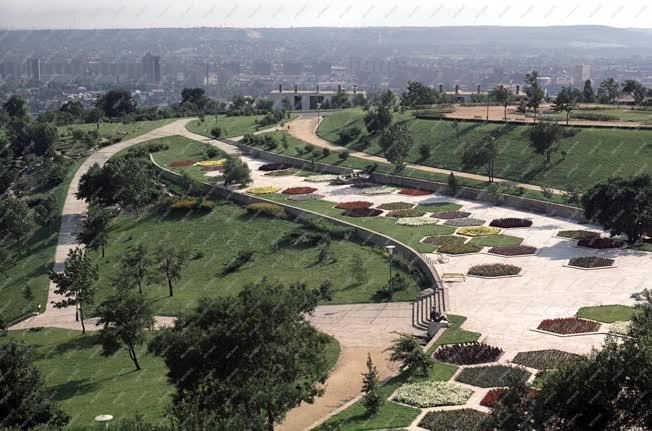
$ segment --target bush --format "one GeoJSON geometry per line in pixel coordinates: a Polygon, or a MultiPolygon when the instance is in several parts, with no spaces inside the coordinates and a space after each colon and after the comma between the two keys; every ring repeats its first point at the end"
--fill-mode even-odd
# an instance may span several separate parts
{"type": "Polygon", "coordinates": [[[262,165],[258,168],[258,170],[267,172],[270,171],[285,170],[291,168],[291,165],[284,163],[279,162],[277,163],[270,163],[262,165]]]}
{"type": "Polygon", "coordinates": [[[167,203],[168,208],[171,210],[204,210],[209,211],[215,207],[215,203],[211,201],[205,199],[189,198],[170,198],[167,203]]]}
{"type": "Polygon", "coordinates": [[[252,203],[245,207],[248,212],[256,216],[265,216],[275,218],[287,218],[287,215],[283,207],[275,204],[269,203],[252,203]]]}
{"type": "Polygon", "coordinates": [[[215,126],[217,127],[213,127],[210,132],[212,137],[216,139],[220,138],[222,135],[222,129],[223,128],[215,126]]]}
{"type": "Polygon", "coordinates": [[[484,264],[472,266],[468,271],[468,275],[473,275],[485,277],[491,277],[512,276],[517,275],[521,272],[521,268],[517,266],[513,265],[498,263],[492,264],[484,264]]]}
{"type": "Polygon", "coordinates": [[[535,253],[537,249],[536,247],[518,245],[516,246],[500,246],[491,248],[488,253],[491,253],[506,256],[530,255],[535,253]]]}
{"type": "Polygon", "coordinates": [[[466,238],[458,236],[450,235],[439,235],[435,236],[429,236],[424,239],[423,243],[433,244],[438,246],[448,244],[458,244],[456,245],[463,244],[466,240],[466,238]]]}
{"type": "Polygon", "coordinates": [[[485,222],[485,220],[478,219],[472,218],[463,218],[459,219],[453,219],[447,220],[443,223],[446,225],[461,227],[478,226],[482,226],[485,222]]]}
{"type": "Polygon", "coordinates": [[[415,205],[416,204],[405,202],[392,202],[388,203],[384,203],[376,207],[376,208],[389,211],[402,210],[412,209],[415,205]]]}
{"type": "Polygon", "coordinates": [[[340,142],[344,144],[350,143],[355,140],[360,136],[362,132],[360,128],[356,126],[353,126],[345,129],[341,129],[338,133],[340,142]]]}
{"type": "Polygon", "coordinates": [[[205,154],[208,159],[212,159],[215,158],[220,155],[221,152],[216,148],[211,146],[212,147],[207,148],[205,152],[205,154]]]}
{"type": "Polygon", "coordinates": [[[483,247],[475,244],[468,243],[464,244],[445,244],[440,246],[437,251],[441,253],[456,255],[463,254],[473,253],[477,253],[481,251],[483,247]]]}
{"type": "Polygon", "coordinates": [[[580,119],[594,121],[618,121],[620,117],[613,115],[599,113],[585,112],[577,112],[572,115],[573,119],[580,119]]]}
{"type": "MultiPolygon", "coordinates": [[[[463,235],[472,237],[476,237],[490,235],[497,235],[500,231],[498,228],[481,226],[476,227],[464,227],[458,230],[457,233],[463,235]]],[[[447,224],[451,221],[448,221],[447,224]]]]}
{"type": "Polygon", "coordinates": [[[335,205],[335,208],[340,209],[357,209],[370,208],[373,204],[372,202],[362,201],[352,201],[348,202],[342,202],[335,205]]]}
{"type": "Polygon", "coordinates": [[[331,152],[329,148],[324,147],[321,152],[323,157],[327,157],[330,156],[331,152]]]}
{"type": "Polygon", "coordinates": [[[425,160],[430,158],[431,154],[431,147],[430,145],[426,143],[422,143],[418,148],[421,160],[425,160]]]}
{"type": "Polygon", "coordinates": [[[621,248],[624,245],[624,241],[611,238],[590,238],[588,239],[580,239],[577,244],[578,246],[583,247],[597,249],[621,248]]]}
{"type": "Polygon", "coordinates": [[[586,320],[575,317],[566,318],[548,319],[542,321],[537,328],[537,329],[560,334],[571,334],[593,332],[597,332],[600,327],[600,323],[594,321],[586,320]]]}
{"type": "Polygon", "coordinates": [[[569,260],[569,265],[584,268],[592,268],[609,267],[613,265],[615,259],[604,258],[598,257],[592,256],[594,257],[583,257],[573,258],[569,260]]]}
{"type": "Polygon", "coordinates": [[[417,209],[400,209],[402,210],[398,210],[390,211],[387,215],[387,217],[405,218],[412,217],[420,217],[426,214],[426,213],[417,209]]]}
{"type": "Polygon", "coordinates": [[[357,208],[353,209],[349,209],[344,212],[344,215],[350,217],[374,217],[382,214],[382,211],[380,210],[369,208],[357,208]]]}
{"type": "Polygon", "coordinates": [[[471,389],[466,388],[462,386],[438,381],[426,381],[401,386],[396,392],[393,399],[399,402],[417,407],[422,408],[450,405],[461,405],[466,403],[473,393],[471,389]]]}
{"type": "Polygon", "coordinates": [[[468,368],[464,368],[458,375],[455,380],[462,383],[484,388],[509,386],[515,382],[526,382],[530,375],[528,371],[524,369],[500,365],[495,366],[485,366],[468,368]]]}
{"type": "Polygon", "coordinates": [[[409,188],[404,188],[398,191],[399,194],[411,196],[424,196],[432,194],[432,192],[426,190],[409,188]]]}
{"type": "Polygon", "coordinates": [[[315,247],[321,245],[321,244],[330,242],[330,237],[324,233],[308,231],[304,229],[298,228],[286,233],[278,242],[279,245],[289,245],[297,247],[315,247]]]}
{"type": "Polygon", "coordinates": [[[598,232],[583,230],[564,230],[558,232],[556,236],[560,237],[572,239],[578,239],[576,240],[585,239],[598,238],[602,235],[598,232]]]}
{"type": "Polygon", "coordinates": [[[318,190],[316,188],[308,187],[292,187],[286,189],[282,192],[283,194],[296,195],[309,194],[314,192],[318,190]]]}
{"type": "Polygon", "coordinates": [[[354,233],[354,229],[351,227],[338,225],[321,217],[315,216],[309,216],[301,221],[306,225],[313,229],[324,233],[334,239],[343,239],[347,240],[353,237],[354,233]]]}
{"type": "Polygon", "coordinates": [[[338,158],[341,160],[345,160],[349,158],[350,154],[351,153],[347,151],[343,151],[338,153],[338,158]]]}
{"type": "Polygon", "coordinates": [[[488,414],[472,409],[459,409],[457,410],[435,411],[427,413],[419,423],[419,427],[431,431],[478,431],[482,430],[482,424],[488,414]]]}
{"type": "Polygon", "coordinates": [[[433,359],[459,365],[472,365],[484,363],[496,362],[502,354],[504,350],[483,343],[473,342],[473,343],[445,345],[437,349],[433,355],[433,359]]]}
{"type": "Polygon", "coordinates": [[[491,221],[490,226],[502,228],[511,228],[524,227],[528,227],[532,226],[532,220],[521,218],[501,218],[499,219],[495,219],[491,221]]]}
{"type": "Polygon", "coordinates": [[[444,219],[460,219],[469,217],[472,213],[461,211],[436,211],[431,214],[431,217],[435,218],[444,219]]]}
{"type": "Polygon", "coordinates": [[[511,362],[531,368],[542,370],[558,368],[561,365],[580,358],[583,356],[577,354],[558,350],[556,349],[548,349],[546,350],[519,352],[511,362]]]}

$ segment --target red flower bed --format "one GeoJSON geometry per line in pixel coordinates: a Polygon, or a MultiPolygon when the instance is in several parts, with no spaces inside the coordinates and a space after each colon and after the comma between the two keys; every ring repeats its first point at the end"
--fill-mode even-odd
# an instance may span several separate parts
{"type": "Polygon", "coordinates": [[[491,220],[490,226],[494,227],[505,228],[529,227],[533,224],[532,220],[520,218],[502,218],[498,219],[491,220]]]}
{"type": "MultiPolygon", "coordinates": [[[[504,388],[496,388],[488,391],[487,393],[480,402],[480,405],[490,408],[494,408],[503,396],[507,393],[508,389],[504,388]]],[[[535,396],[539,394],[538,390],[534,388],[530,388],[530,395],[535,396]]]]}
{"type": "Polygon", "coordinates": [[[356,208],[354,209],[349,209],[344,212],[344,216],[355,217],[374,217],[383,214],[381,210],[369,208],[356,208]]]}
{"type": "Polygon", "coordinates": [[[423,196],[432,194],[432,192],[426,190],[409,188],[403,188],[405,189],[401,189],[398,193],[403,195],[416,196],[423,196]]]}
{"type": "Polygon", "coordinates": [[[609,238],[590,238],[586,239],[580,239],[577,244],[578,246],[597,249],[619,248],[624,245],[624,242],[620,240],[609,238]]]}
{"type": "Polygon", "coordinates": [[[203,171],[222,171],[224,170],[224,166],[204,166],[200,168],[203,171]]]}
{"type": "Polygon", "coordinates": [[[169,167],[171,167],[192,166],[196,162],[192,161],[173,161],[169,163],[166,165],[169,167]]]}
{"type": "Polygon", "coordinates": [[[494,362],[502,355],[503,350],[483,343],[474,342],[474,343],[448,345],[440,347],[433,355],[433,358],[440,361],[461,365],[469,365],[494,362]]]}
{"type": "Polygon", "coordinates": [[[344,202],[338,203],[335,207],[335,208],[340,209],[365,209],[370,208],[373,204],[373,203],[365,201],[352,201],[350,202],[344,202]]]}
{"type": "Polygon", "coordinates": [[[291,195],[307,194],[315,192],[317,190],[316,188],[308,187],[294,187],[286,189],[281,193],[291,195]]]}
{"type": "Polygon", "coordinates": [[[537,328],[537,329],[560,334],[571,334],[593,332],[597,332],[600,327],[600,323],[594,321],[586,320],[575,317],[568,318],[548,319],[542,321],[537,328]]]}

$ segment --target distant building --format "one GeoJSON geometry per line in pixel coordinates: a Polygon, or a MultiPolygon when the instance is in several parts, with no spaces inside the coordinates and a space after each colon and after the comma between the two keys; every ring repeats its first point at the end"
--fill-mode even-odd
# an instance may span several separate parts
{"type": "Polygon", "coordinates": [[[302,63],[294,62],[289,62],[289,61],[283,63],[283,72],[287,75],[299,75],[303,74],[304,66],[302,63]]]}
{"type": "Polygon", "coordinates": [[[313,74],[318,75],[330,75],[331,71],[331,63],[329,62],[318,62],[312,64],[312,70],[313,74]]]}
{"type": "Polygon", "coordinates": [[[28,71],[30,80],[35,81],[40,81],[41,79],[41,66],[39,58],[31,58],[28,62],[28,71]]]}
{"type": "Polygon", "coordinates": [[[257,75],[267,76],[271,75],[272,71],[272,64],[271,62],[259,61],[254,61],[252,69],[254,74],[257,75]]]}
{"type": "Polygon", "coordinates": [[[590,65],[582,64],[583,65],[578,65],[576,66],[575,75],[576,80],[578,81],[577,84],[582,84],[587,80],[592,79],[590,78],[591,74],[591,67],[590,65]]]}
{"type": "Polygon", "coordinates": [[[153,83],[157,83],[161,81],[160,66],[160,56],[153,56],[148,52],[142,59],[143,73],[147,82],[153,83]]]}
{"type": "MultiPolygon", "coordinates": [[[[320,90],[318,86],[313,90],[299,90],[297,86],[290,90],[285,89],[279,84],[279,88],[270,93],[270,99],[274,101],[274,108],[279,109],[283,107],[283,100],[286,99],[290,102],[293,110],[314,110],[318,109],[319,105],[326,102],[330,104],[337,91],[329,90],[320,90]]],[[[358,90],[354,85],[354,90],[343,90],[350,102],[357,93],[366,96],[366,92],[358,90]]]]}

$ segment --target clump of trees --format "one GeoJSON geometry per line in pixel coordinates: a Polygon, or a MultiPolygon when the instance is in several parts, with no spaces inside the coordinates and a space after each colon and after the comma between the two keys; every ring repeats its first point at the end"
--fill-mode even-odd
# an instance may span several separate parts
{"type": "Polygon", "coordinates": [[[463,165],[467,168],[472,168],[485,167],[487,170],[487,174],[490,182],[493,182],[495,167],[495,161],[497,157],[497,146],[494,137],[486,137],[478,141],[470,142],[464,147],[463,158],[463,165]]]}
{"type": "Polygon", "coordinates": [[[527,134],[528,134],[529,144],[536,154],[544,155],[546,162],[550,163],[553,151],[555,150],[555,146],[560,140],[562,133],[562,128],[555,122],[547,121],[543,121],[529,127],[527,134]]]}
{"type": "Polygon", "coordinates": [[[396,101],[396,97],[389,89],[378,97],[374,103],[365,114],[364,119],[365,126],[369,132],[378,132],[387,128],[392,123],[392,114],[396,101]]]}
{"type": "Polygon", "coordinates": [[[396,123],[387,128],[383,133],[380,141],[380,145],[384,152],[385,157],[395,166],[395,170],[398,172],[404,169],[406,160],[414,144],[413,140],[406,125],[403,123],[396,123]]]}

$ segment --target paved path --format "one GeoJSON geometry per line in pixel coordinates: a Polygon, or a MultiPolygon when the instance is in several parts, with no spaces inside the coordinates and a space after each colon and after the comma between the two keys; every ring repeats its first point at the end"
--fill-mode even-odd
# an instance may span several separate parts
{"type": "MultiPolygon", "coordinates": [[[[342,151],[343,147],[334,144],[320,137],[315,133],[318,121],[316,114],[305,114],[304,116],[290,123],[289,133],[293,136],[303,141],[319,147],[323,147],[338,151],[342,151]]],[[[458,177],[471,179],[484,182],[487,182],[487,177],[482,175],[459,171],[454,171],[422,165],[411,164],[407,164],[406,167],[417,170],[428,172],[448,175],[451,171],[458,177]]],[[[384,163],[391,163],[383,157],[369,154],[368,153],[347,149],[352,156],[373,162],[384,163]]],[[[494,182],[509,185],[515,187],[521,187],[531,190],[542,191],[540,186],[499,178],[495,178],[494,182]]],[[[550,189],[553,194],[562,194],[564,191],[557,189],[550,189]]]]}

